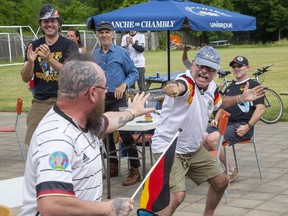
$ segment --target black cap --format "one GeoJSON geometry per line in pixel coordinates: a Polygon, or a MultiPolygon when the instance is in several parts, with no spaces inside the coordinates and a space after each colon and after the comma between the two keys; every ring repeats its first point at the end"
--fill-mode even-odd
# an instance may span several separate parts
{"type": "Polygon", "coordinates": [[[114,29],[113,25],[109,22],[101,22],[103,23],[98,23],[96,27],[97,32],[98,31],[103,29],[107,29],[111,31],[115,30],[114,29]]]}
{"type": "Polygon", "coordinates": [[[235,63],[240,65],[244,65],[248,66],[249,64],[248,59],[246,57],[242,56],[237,56],[230,62],[229,66],[231,66],[235,63]]]}
{"type": "Polygon", "coordinates": [[[60,16],[60,14],[58,12],[53,6],[49,4],[44,4],[46,5],[43,5],[40,11],[40,20],[43,20],[53,18],[59,18],[60,16]]]}

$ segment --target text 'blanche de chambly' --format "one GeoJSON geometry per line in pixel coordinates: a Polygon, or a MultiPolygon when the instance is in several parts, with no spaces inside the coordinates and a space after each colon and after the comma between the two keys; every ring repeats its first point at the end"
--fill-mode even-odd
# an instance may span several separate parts
{"type": "Polygon", "coordinates": [[[112,23],[115,28],[131,28],[135,27],[140,26],[143,28],[156,28],[173,27],[175,22],[176,21],[144,21],[140,22],[128,21],[117,21],[112,23]]]}

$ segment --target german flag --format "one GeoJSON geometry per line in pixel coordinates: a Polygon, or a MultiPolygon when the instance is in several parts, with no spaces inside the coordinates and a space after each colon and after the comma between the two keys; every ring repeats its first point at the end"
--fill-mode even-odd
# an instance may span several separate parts
{"type": "Polygon", "coordinates": [[[173,142],[167,150],[163,153],[155,164],[156,165],[150,175],[145,182],[144,188],[141,195],[139,207],[153,212],[157,212],[163,209],[169,205],[170,200],[169,181],[169,177],[171,169],[173,164],[177,139],[176,137],[173,142]]]}

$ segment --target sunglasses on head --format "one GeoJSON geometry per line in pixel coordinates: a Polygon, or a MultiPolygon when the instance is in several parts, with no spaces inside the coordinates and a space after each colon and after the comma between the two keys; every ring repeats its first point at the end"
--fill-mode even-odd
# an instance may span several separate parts
{"type": "Polygon", "coordinates": [[[231,68],[235,69],[236,68],[240,68],[244,66],[244,65],[239,64],[235,64],[231,66],[233,67],[231,68]]]}
{"type": "Polygon", "coordinates": [[[202,65],[200,65],[196,64],[197,67],[202,70],[203,69],[205,69],[210,72],[216,72],[217,70],[208,66],[202,65]]]}

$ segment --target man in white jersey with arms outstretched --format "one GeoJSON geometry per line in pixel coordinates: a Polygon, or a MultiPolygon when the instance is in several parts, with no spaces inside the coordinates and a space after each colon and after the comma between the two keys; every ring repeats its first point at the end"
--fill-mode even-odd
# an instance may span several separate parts
{"type": "MultiPolygon", "coordinates": [[[[163,102],[161,115],[152,140],[152,150],[156,158],[162,153],[179,128],[183,129],[177,140],[176,152],[172,169],[170,175],[170,204],[164,209],[156,214],[163,216],[170,216],[183,201],[185,197],[185,176],[189,177],[192,181],[198,185],[206,181],[210,184],[207,196],[206,205],[204,212],[205,216],[212,216],[228,184],[228,178],[218,163],[201,144],[203,139],[203,135],[206,130],[212,112],[220,107],[227,107],[237,103],[237,96],[220,96],[217,90],[216,83],[212,80],[215,78],[220,67],[220,55],[213,47],[205,46],[198,51],[195,58],[192,62],[191,69],[178,76],[175,81],[168,83],[165,88],[166,97],[163,102]]],[[[261,86],[249,90],[247,84],[241,97],[242,101],[247,101],[254,100],[263,96],[264,92],[261,86]]]]}

